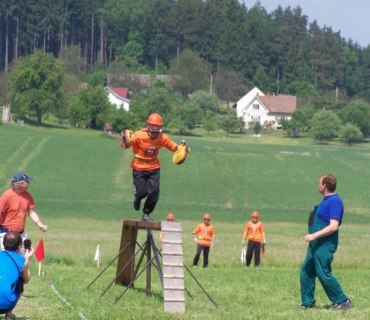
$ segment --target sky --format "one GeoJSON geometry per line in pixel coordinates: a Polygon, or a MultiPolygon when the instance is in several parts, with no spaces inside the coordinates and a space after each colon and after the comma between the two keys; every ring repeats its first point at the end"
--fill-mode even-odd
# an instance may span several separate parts
{"type": "MultiPolygon", "coordinates": [[[[347,39],[351,39],[359,44],[363,47],[370,45],[370,21],[369,17],[370,11],[370,0],[260,0],[261,5],[266,9],[268,13],[274,10],[280,5],[284,8],[290,6],[293,8],[299,5],[302,9],[302,13],[308,17],[309,22],[316,20],[322,28],[324,25],[332,27],[334,32],[340,31],[341,36],[347,39]]],[[[256,0],[240,0],[240,2],[245,4],[248,9],[252,7],[256,2],[256,0]]]]}

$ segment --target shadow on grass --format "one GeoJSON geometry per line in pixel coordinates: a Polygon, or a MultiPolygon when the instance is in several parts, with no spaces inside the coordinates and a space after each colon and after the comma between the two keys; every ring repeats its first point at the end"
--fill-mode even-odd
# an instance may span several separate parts
{"type": "MultiPolygon", "coordinates": [[[[152,290],[152,293],[150,297],[155,299],[160,302],[163,302],[164,300],[163,294],[158,292],[153,292],[152,290]]],[[[131,290],[133,290],[142,294],[143,296],[146,295],[146,289],[140,288],[134,288],[131,290]]],[[[124,297],[123,295],[120,299],[120,300],[124,299],[124,297]]]]}
{"type": "Polygon", "coordinates": [[[60,125],[54,124],[43,123],[40,125],[38,125],[36,120],[24,118],[18,118],[18,120],[23,120],[25,124],[32,126],[34,126],[38,128],[57,129],[67,129],[69,128],[64,125],[60,125]]]}
{"type": "Polygon", "coordinates": [[[49,255],[45,257],[45,262],[49,264],[55,264],[60,265],[71,266],[76,265],[76,262],[72,258],[64,256],[59,256],[57,257],[53,255],[49,255]]]}

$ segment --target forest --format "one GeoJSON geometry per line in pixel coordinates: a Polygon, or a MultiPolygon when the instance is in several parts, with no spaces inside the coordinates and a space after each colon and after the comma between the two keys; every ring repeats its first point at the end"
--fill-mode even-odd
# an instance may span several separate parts
{"type": "Polygon", "coordinates": [[[98,65],[108,67],[118,62],[132,72],[141,73],[155,72],[165,74],[169,72],[172,61],[185,49],[190,49],[202,58],[209,74],[216,75],[222,70],[239,72],[248,86],[258,86],[271,93],[295,93],[298,84],[310,83],[321,93],[332,94],[337,87],[344,96],[370,98],[370,47],[364,48],[351,40],[343,38],[329,26],[320,27],[315,21],[310,22],[300,7],[277,8],[272,12],[267,12],[258,2],[249,9],[236,0],[62,0],[57,1],[41,0],[7,0],[0,3],[0,70],[7,70],[11,63],[38,50],[50,53],[55,57],[67,59],[75,72],[85,73],[98,65]]]}
{"type": "Polygon", "coordinates": [[[236,0],[91,0],[9,0],[0,2],[0,105],[10,106],[13,119],[34,117],[38,125],[51,115],[60,123],[85,128],[101,129],[110,122],[118,133],[124,127],[134,128],[144,123],[148,113],[159,112],[165,116],[166,127],[182,133],[201,126],[208,132],[221,129],[229,133],[241,130],[246,126],[256,131],[261,130],[261,123],[246,124],[236,117],[230,105],[255,86],[270,94],[292,94],[299,98],[298,108],[290,122],[280,123],[290,137],[297,137],[304,132],[312,134],[315,139],[322,140],[340,137],[349,143],[360,141],[370,135],[370,46],[362,47],[357,43],[343,37],[329,26],[321,26],[314,20],[310,22],[300,7],[279,7],[268,13],[258,1],[250,9],[236,0]],[[107,84],[130,87],[132,102],[130,113],[115,109],[108,101],[104,89],[107,84]],[[141,75],[149,76],[152,82],[145,90],[135,81],[121,79],[140,79],[141,75]],[[157,81],[158,77],[169,81],[157,81]]]}

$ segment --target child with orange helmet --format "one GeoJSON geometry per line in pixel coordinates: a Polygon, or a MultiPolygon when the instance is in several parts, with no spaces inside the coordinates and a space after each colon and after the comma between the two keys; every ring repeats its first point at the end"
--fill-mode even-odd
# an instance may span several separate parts
{"type": "MultiPolygon", "coordinates": [[[[170,222],[175,222],[175,216],[172,212],[168,214],[167,217],[167,221],[170,222]]],[[[159,234],[160,242],[163,242],[163,235],[161,230],[160,232],[160,236],[159,234]]]]}
{"type": "Polygon", "coordinates": [[[197,249],[195,257],[194,256],[193,267],[197,267],[202,251],[203,251],[203,268],[208,268],[208,260],[210,248],[212,248],[214,244],[215,236],[215,232],[213,226],[210,224],[211,216],[208,212],[203,217],[203,222],[197,225],[193,232],[194,241],[197,243],[197,249]]]}
{"type": "Polygon", "coordinates": [[[250,266],[254,252],[254,263],[255,267],[260,267],[260,260],[261,246],[265,246],[266,242],[264,228],[263,223],[259,221],[259,216],[258,212],[254,211],[251,215],[251,220],[246,224],[245,229],[243,236],[242,245],[245,246],[245,240],[249,239],[248,240],[246,256],[246,267],[250,266]]]}
{"type": "Polygon", "coordinates": [[[132,134],[129,130],[123,130],[120,145],[123,148],[132,147],[134,158],[131,163],[131,167],[133,170],[133,181],[135,189],[135,196],[133,205],[135,210],[139,211],[142,199],[146,198],[143,209],[142,220],[152,220],[149,215],[152,213],[159,199],[160,187],[160,162],[158,158],[159,151],[162,147],[166,147],[170,151],[175,152],[179,147],[171,138],[162,132],[162,128],[163,122],[161,117],[157,112],[149,115],[147,122],[147,127],[132,134]]]}
{"type": "Polygon", "coordinates": [[[167,216],[167,221],[172,222],[174,222],[175,218],[175,215],[173,213],[169,213],[167,216]]]}

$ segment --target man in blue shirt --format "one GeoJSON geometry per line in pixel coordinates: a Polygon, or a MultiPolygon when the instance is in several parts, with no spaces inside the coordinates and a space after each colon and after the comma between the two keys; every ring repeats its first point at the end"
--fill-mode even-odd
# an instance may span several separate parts
{"type": "Polygon", "coordinates": [[[339,228],[342,222],[344,209],[342,201],[336,192],[336,178],[330,174],[321,176],[318,185],[318,190],[324,197],[321,202],[310,215],[308,230],[308,234],[304,236],[304,240],[309,244],[306,258],[300,271],[301,295],[302,302],[301,308],[306,309],[315,307],[315,301],[314,297],[316,276],[319,279],[328,297],[333,304],[333,309],[340,309],[345,310],[353,307],[350,299],[346,296],[337,280],[331,272],[331,265],[333,260],[333,256],[337,249],[338,243],[339,228]]]}
{"type": "Polygon", "coordinates": [[[19,254],[20,248],[21,250],[22,240],[20,234],[14,231],[8,231],[4,237],[3,243],[5,251],[0,251],[0,314],[5,314],[5,319],[7,320],[16,319],[12,312],[17,303],[19,297],[23,290],[23,284],[28,282],[30,278],[29,261],[33,254],[33,249],[26,250],[24,257],[19,254]]]}

